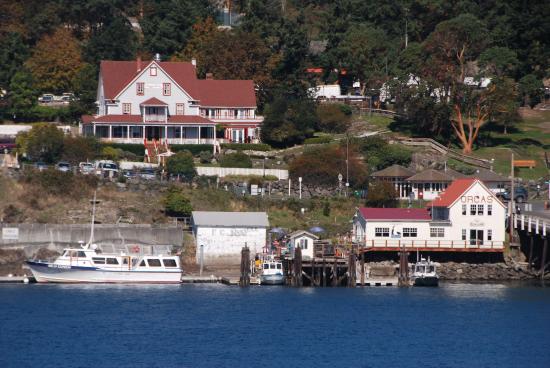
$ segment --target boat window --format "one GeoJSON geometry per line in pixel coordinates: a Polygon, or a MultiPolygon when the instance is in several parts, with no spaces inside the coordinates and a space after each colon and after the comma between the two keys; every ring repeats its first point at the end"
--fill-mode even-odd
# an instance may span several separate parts
{"type": "Polygon", "coordinates": [[[142,260],[140,264],[141,267],[145,267],[146,266],[145,261],[146,260],[142,260]]]}
{"type": "Polygon", "coordinates": [[[433,266],[429,266],[429,272],[431,273],[435,272],[435,267],[433,266]]]}
{"type": "Polygon", "coordinates": [[[70,251],[65,251],[64,255],[65,257],[69,257],[70,255],[70,251]]]}
{"type": "Polygon", "coordinates": [[[269,264],[263,264],[263,269],[269,269],[269,264]]]}
{"type": "Polygon", "coordinates": [[[105,258],[93,257],[92,259],[94,264],[105,264],[105,258]]]}
{"type": "Polygon", "coordinates": [[[163,263],[165,267],[177,267],[176,261],[173,259],[163,259],[163,263]]]}
{"type": "Polygon", "coordinates": [[[126,265],[128,264],[128,259],[126,258],[123,259],[123,264],[126,265]]]}
{"type": "Polygon", "coordinates": [[[275,264],[271,264],[270,267],[271,269],[275,269],[275,264]]]}
{"type": "Polygon", "coordinates": [[[77,257],[84,258],[86,258],[86,256],[85,252],[81,251],[78,251],[77,253],[77,257]]]}
{"type": "Polygon", "coordinates": [[[117,259],[115,258],[106,258],[106,263],[109,264],[114,265],[118,265],[119,263],[117,259]]]}
{"type": "Polygon", "coordinates": [[[282,269],[282,264],[277,264],[276,267],[277,265],[277,269],[282,269]]]}
{"type": "Polygon", "coordinates": [[[160,267],[161,265],[160,260],[158,259],[148,259],[147,262],[150,268],[151,267],[160,267]]]}

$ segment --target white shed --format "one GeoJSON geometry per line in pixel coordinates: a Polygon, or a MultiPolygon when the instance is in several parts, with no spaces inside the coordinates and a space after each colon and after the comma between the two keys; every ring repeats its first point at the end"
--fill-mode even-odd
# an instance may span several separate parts
{"type": "Polygon", "coordinates": [[[250,249],[252,258],[257,253],[261,253],[266,244],[266,239],[267,229],[269,226],[268,217],[266,212],[227,212],[205,211],[192,211],[192,228],[195,238],[197,247],[196,256],[197,263],[200,262],[201,246],[203,250],[204,264],[240,264],[241,250],[245,243],[250,249]]]}
{"type": "Polygon", "coordinates": [[[299,230],[289,234],[289,236],[291,247],[291,252],[293,253],[295,248],[300,246],[302,253],[302,257],[310,259],[314,257],[314,242],[319,239],[319,237],[307,231],[303,230],[299,230]]]}

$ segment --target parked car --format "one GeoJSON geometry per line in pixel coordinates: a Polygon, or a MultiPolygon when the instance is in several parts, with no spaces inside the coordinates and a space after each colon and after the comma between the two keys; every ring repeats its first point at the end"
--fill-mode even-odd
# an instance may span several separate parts
{"type": "Polygon", "coordinates": [[[79,165],[79,170],[81,174],[86,175],[93,173],[94,173],[95,168],[93,164],[94,163],[86,162],[80,162],[79,165]]]}
{"type": "MultiPolygon", "coordinates": [[[[514,201],[521,203],[527,200],[528,198],[528,192],[526,188],[524,187],[515,187],[514,190],[514,201]]],[[[508,201],[511,199],[510,190],[511,189],[507,189],[507,190],[501,193],[500,196],[503,199],[508,201]]]]}
{"type": "Polygon", "coordinates": [[[154,180],[157,178],[156,175],[155,171],[151,169],[145,169],[141,171],[140,170],[139,176],[141,179],[148,180],[154,180]]]}
{"type": "Polygon", "coordinates": [[[54,101],[54,95],[52,94],[44,94],[38,98],[38,101],[41,103],[45,103],[45,104],[49,103],[53,103],[54,101]]]}
{"type": "Polygon", "coordinates": [[[48,167],[48,165],[46,163],[42,162],[37,162],[34,164],[34,168],[40,171],[43,171],[47,169],[48,167]]]}
{"type": "Polygon", "coordinates": [[[63,172],[69,172],[71,169],[71,165],[67,162],[58,162],[56,165],[56,169],[63,172]]]}
{"type": "Polygon", "coordinates": [[[136,173],[136,172],[130,170],[126,170],[123,172],[123,176],[127,179],[129,180],[136,179],[138,177],[136,173]]]}
{"type": "Polygon", "coordinates": [[[108,160],[99,160],[95,162],[96,175],[112,176],[116,176],[117,175],[119,170],[117,165],[114,161],[108,160]]]}

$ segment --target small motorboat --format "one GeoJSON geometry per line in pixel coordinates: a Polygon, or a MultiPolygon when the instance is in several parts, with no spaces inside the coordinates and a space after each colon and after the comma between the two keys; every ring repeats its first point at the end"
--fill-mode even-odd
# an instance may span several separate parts
{"type": "Polygon", "coordinates": [[[284,285],[284,280],[282,262],[276,260],[272,257],[269,257],[262,261],[261,268],[260,281],[261,285],[284,285]]]}
{"type": "Polygon", "coordinates": [[[438,286],[439,278],[436,271],[436,265],[429,259],[422,258],[414,264],[414,267],[412,275],[413,285],[416,286],[427,286],[434,287],[438,286]]]}

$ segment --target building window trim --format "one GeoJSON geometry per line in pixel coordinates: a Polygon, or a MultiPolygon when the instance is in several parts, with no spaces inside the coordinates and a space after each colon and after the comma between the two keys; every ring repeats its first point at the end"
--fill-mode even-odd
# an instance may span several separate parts
{"type": "Polygon", "coordinates": [[[163,96],[171,96],[171,83],[163,83],[163,96]]]}
{"type": "Polygon", "coordinates": [[[462,215],[467,215],[467,206],[466,204],[462,204],[462,215]]]}
{"type": "Polygon", "coordinates": [[[492,215],[492,212],[493,208],[491,204],[488,204],[487,207],[487,215],[490,216],[492,215]]]}
{"type": "Polygon", "coordinates": [[[375,230],[375,237],[389,237],[389,227],[376,227],[375,230]]]}
{"type": "Polygon", "coordinates": [[[478,206],[477,204],[477,215],[479,216],[483,216],[484,214],[484,206],[483,204],[479,204],[478,206]]]}
{"type": "Polygon", "coordinates": [[[477,205],[473,204],[472,204],[470,206],[470,214],[471,216],[475,216],[477,212],[477,205]]]}
{"type": "Polygon", "coordinates": [[[430,237],[435,238],[444,238],[445,234],[445,229],[441,227],[430,227],[430,237]]]}
{"type": "Polygon", "coordinates": [[[122,106],[123,114],[126,115],[131,115],[131,103],[123,103],[122,106]]]}
{"type": "Polygon", "coordinates": [[[405,237],[417,237],[418,232],[417,228],[408,227],[404,227],[402,231],[402,236],[405,237]]]}
{"type": "Polygon", "coordinates": [[[176,103],[176,115],[184,115],[185,113],[185,104],[183,103],[176,103]]]}
{"type": "Polygon", "coordinates": [[[144,96],[144,82],[137,82],[136,85],[136,94],[139,96],[144,96]]]}
{"type": "Polygon", "coordinates": [[[149,71],[149,75],[152,76],[157,76],[158,72],[156,67],[150,67],[149,71]]]}

